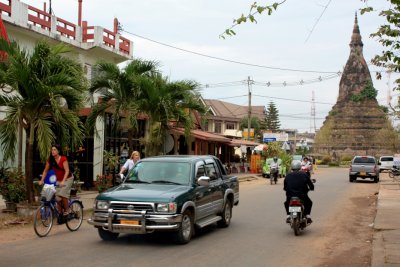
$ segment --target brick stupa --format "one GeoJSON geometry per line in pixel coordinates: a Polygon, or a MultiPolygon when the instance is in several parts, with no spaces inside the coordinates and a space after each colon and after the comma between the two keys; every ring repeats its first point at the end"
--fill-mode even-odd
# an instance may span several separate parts
{"type": "Polygon", "coordinates": [[[350,44],[350,54],[342,75],[339,86],[339,95],[336,103],[326,118],[320,130],[317,134],[315,140],[314,153],[322,155],[331,155],[336,161],[344,156],[351,157],[355,155],[371,155],[375,156],[386,155],[393,155],[398,147],[398,137],[385,113],[378,103],[375,96],[365,98],[361,100],[362,96],[366,94],[366,88],[368,87],[373,89],[371,75],[363,55],[363,44],[362,42],[356,13],[353,31],[350,44]]]}

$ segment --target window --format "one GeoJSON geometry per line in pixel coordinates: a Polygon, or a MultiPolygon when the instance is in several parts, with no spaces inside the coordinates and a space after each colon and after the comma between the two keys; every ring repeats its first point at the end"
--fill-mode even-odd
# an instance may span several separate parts
{"type": "Polygon", "coordinates": [[[215,127],[214,132],[217,133],[222,133],[222,122],[220,121],[215,121],[215,127]]]}
{"type": "Polygon", "coordinates": [[[235,128],[235,122],[226,122],[226,129],[229,129],[234,130],[235,128]]]}
{"type": "Polygon", "coordinates": [[[205,176],[205,172],[204,165],[200,165],[200,167],[199,165],[196,171],[196,179],[200,178],[201,176],[205,176]]]}
{"type": "Polygon", "coordinates": [[[218,177],[216,168],[214,164],[210,163],[209,163],[205,165],[206,171],[206,175],[210,178],[211,182],[212,180],[216,180],[218,177]]]}
{"type": "Polygon", "coordinates": [[[204,125],[204,131],[209,131],[209,123],[207,120],[204,125]]]}

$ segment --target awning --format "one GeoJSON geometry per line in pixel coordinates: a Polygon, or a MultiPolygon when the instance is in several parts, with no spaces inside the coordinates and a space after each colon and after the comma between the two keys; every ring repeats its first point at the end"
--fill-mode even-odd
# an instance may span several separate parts
{"type": "MultiPolygon", "coordinates": [[[[231,139],[224,137],[220,135],[200,130],[191,130],[191,136],[197,139],[208,141],[212,141],[224,143],[228,143],[232,140],[231,139]]],[[[183,135],[184,135],[185,131],[183,128],[174,128],[170,131],[183,135]]]]}
{"type": "Polygon", "coordinates": [[[230,146],[236,146],[234,147],[243,145],[246,146],[254,146],[254,147],[260,144],[260,143],[255,142],[243,139],[231,139],[229,143],[227,144],[230,146]]]}

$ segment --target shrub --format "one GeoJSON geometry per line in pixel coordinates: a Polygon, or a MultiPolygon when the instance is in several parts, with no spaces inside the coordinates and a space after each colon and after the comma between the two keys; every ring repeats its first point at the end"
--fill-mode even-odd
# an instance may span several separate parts
{"type": "Polygon", "coordinates": [[[21,169],[10,169],[1,167],[0,172],[0,193],[7,202],[11,202],[18,203],[27,200],[26,188],[25,183],[25,178],[23,173],[21,169]]]}
{"type": "Polygon", "coordinates": [[[113,178],[112,175],[97,175],[95,184],[97,189],[99,193],[103,192],[108,189],[112,187],[112,182],[113,178]]]}
{"type": "Polygon", "coordinates": [[[329,164],[332,160],[331,156],[327,155],[323,156],[323,157],[321,161],[321,164],[325,165],[329,165],[329,164]]]}

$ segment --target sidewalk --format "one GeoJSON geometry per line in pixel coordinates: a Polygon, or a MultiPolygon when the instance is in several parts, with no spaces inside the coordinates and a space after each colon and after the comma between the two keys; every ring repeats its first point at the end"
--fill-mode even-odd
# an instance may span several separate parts
{"type": "Polygon", "coordinates": [[[371,267],[400,266],[400,181],[393,181],[393,179],[389,177],[387,173],[382,173],[380,176],[380,182],[378,199],[377,204],[377,212],[374,223],[373,249],[371,267]]]}

